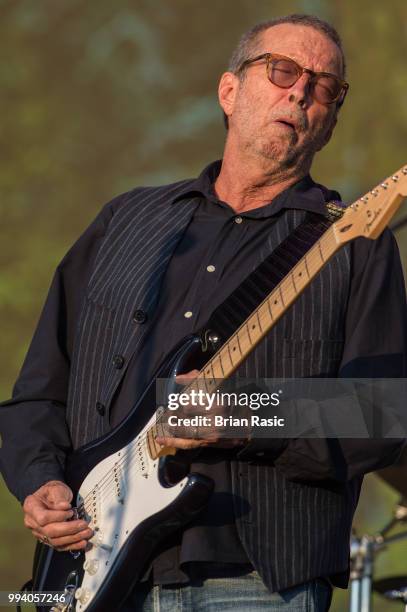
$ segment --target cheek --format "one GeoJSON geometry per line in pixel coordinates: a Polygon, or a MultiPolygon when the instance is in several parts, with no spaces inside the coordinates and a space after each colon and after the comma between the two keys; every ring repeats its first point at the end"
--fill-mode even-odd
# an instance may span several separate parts
{"type": "Polygon", "coordinates": [[[310,123],[311,128],[310,132],[314,134],[323,134],[327,133],[330,129],[334,119],[334,115],[332,112],[326,113],[319,113],[314,116],[310,123]]]}
{"type": "Polygon", "coordinates": [[[271,107],[272,103],[270,100],[270,92],[260,87],[245,87],[241,92],[236,99],[236,104],[235,109],[242,114],[244,114],[247,120],[252,122],[256,122],[267,117],[268,112],[267,109],[271,107]]]}

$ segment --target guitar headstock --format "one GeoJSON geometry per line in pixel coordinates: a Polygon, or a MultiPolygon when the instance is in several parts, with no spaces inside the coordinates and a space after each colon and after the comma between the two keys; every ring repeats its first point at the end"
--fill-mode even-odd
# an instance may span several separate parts
{"type": "Polygon", "coordinates": [[[376,239],[382,232],[388,224],[400,205],[402,201],[407,195],[407,165],[401,168],[395,173],[391,175],[381,183],[356,201],[348,207],[342,217],[337,221],[333,225],[335,236],[337,243],[345,243],[357,237],[362,236],[367,238],[376,239]]]}

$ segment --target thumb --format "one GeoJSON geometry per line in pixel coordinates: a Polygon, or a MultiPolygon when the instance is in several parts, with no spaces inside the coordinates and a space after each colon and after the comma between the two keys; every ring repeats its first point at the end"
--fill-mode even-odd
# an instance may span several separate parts
{"type": "Polygon", "coordinates": [[[41,497],[46,505],[54,509],[59,509],[61,510],[70,508],[73,495],[72,491],[65,483],[57,481],[55,482],[46,483],[39,491],[41,497]]]}
{"type": "Polygon", "coordinates": [[[175,378],[176,382],[180,384],[187,384],[188,381],[197,377],[199,373],[199,369],[195,369],[186,373],[177,375],[175,378]]]}

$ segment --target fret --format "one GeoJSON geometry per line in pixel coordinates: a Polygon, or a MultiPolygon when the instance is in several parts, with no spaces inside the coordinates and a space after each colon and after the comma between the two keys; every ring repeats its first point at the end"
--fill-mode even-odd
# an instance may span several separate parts
{"type": "Polygon", "coordinates": [[[262,332],[261,320],[260,319],[259,313],[259,309],[256,309],[256,314],[258,322],[258,327],[259,325],[260,332],[262,332]]]}
{"type": "Polygon", "coordinates": [[[304,259],[304,262],[305,268],[308,278],[310,278],[310,273],[308,268],[307,255],[305,255],[303,259],[304,259]]]}
{"type": "Polygon", "coordinates": [[[210,361],[211,366],[212,374],[214,381],[217,378],[214,371],[213,364],[213,360],[210,361]]]}
{"type": "MultiPolygon", "coordinates": [[[[243,355],[242,349],[240,343],[240,330],[238,330],[236,334],[237,345],[239,349],[241,355],[243,355]]],[[[233,353],[235,350],[235,346],[231,348],[233,353]]]]}
{"type": "Polygon", "coordinates": [[[250,328],[249,321],[247,321],[246,324],[247,336],[250,344],[252,345],[252,342],[250,334],[250,328]]]}
{"type": "Polygon", "coordinates": [[[297,289],[295,283],[294,272],[291,272],[291,278],[294,289],[294,292],[297,293],[297,289]]]}
{"type": "Polygon", "coordinates": [[[222,360],[222,352],[220,352],[218,356],[218,358],[222,374],[222,378],[225,377],[225,373],[222,360]]]}
{"type": "Polygon", "coordinates": [[[279,287],[280,297],[282,305],[285,306],[284,299],[282,291],[282,284],[280,284],[279,287]]]}
{"type": "Polygon", "coordinates": [[[319,250],[320,256],[322,261],[325,262],[325,261],[322,250],[321,245],[321,241],[319,240],[318,239],[317,243],[319,250]]]}
{"type": "Polygon", "coordinates": [[[210,363],[212,371],[213,377],[214,379],[218,379],[223,377],[223,366],[222,366],[220,353],[212,357],[212,358],[208,363],[210,363]]]}
{"type": "Polygon", "coordinates": [[[273,321],[274,318],[273,315],[270,303],[270,297],[272,296],[269,296],[266,300],[271,321],[273,321]]]}
{"type": "Polygon", "coordinates": [[[227,345],[227,347],[229,356],[231,363],[233,369],[234,364],[232,358],[232,356],[230,348],[230,343],[228,340],[227,345]]]}
{"type": "Polygon", "coordinates": [[[206,392],[209,392],[209,390],[207,386],[207,379],[205,375],[205,373],[203,373],[203,374],[200,378],[200,380],[203,380],[205,387],[206,392]]]}
{"type": "Polygon", "coordinates": [[[247,333],[247,337],[251,346],[253,345],[252,336],[251,338],[250,331],[251,326],[252,328],[252,323],[251,325],[250,321],[247,321],[246,325],[247,333]]]}

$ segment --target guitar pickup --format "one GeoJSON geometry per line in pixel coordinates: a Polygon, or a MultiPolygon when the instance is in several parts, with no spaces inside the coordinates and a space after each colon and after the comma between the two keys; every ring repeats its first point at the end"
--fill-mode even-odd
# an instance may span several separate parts
{"type": "Polygon", "coordinates": [[[115,493],[116,501],[123,504],[125,496],[125,488],[123,474],[122,469],[120,465],[116,463],[113,468],[113,485],[115,493]]]}

